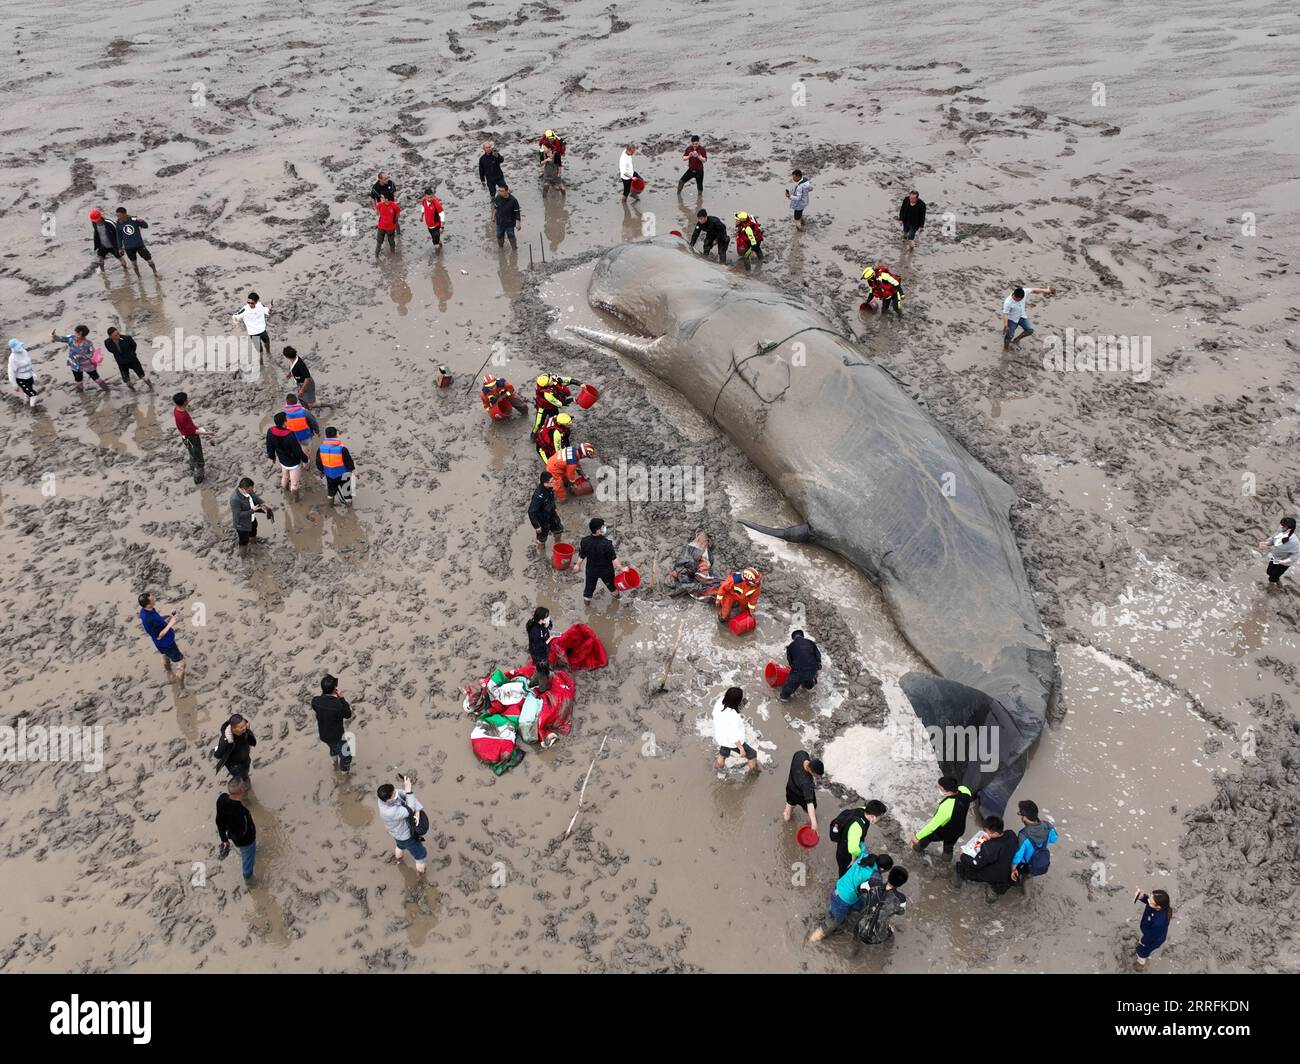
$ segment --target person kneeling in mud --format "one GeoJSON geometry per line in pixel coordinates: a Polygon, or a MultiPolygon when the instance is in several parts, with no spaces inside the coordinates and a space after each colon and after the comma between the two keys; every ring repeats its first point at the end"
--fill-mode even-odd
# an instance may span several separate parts
{"type": "Polygon", "coordinates": [[[893,867],[893,859],[887,854],[874,855],[865,852],[837,881],[830,895],[827,914],[821,925],[813,930],[808,939],[809,943],[815,943],[840,930],[851,915],[863,913],[866,909],[870,885],[873,877],[883,886],[885,876],[893,867]]]}
{"type": "Polygon", "coordinates": [[[713,707],[713,726],[715,740],[718,744],[718,751],[714,761],[719,772],[724,770],[729,757],[738,753],[746,759],[749,770],[755,771],[759,768],[756,752],[745,740],[745,723],[738,710],[744,699],[743,689],[731,686],[713,707]]]}

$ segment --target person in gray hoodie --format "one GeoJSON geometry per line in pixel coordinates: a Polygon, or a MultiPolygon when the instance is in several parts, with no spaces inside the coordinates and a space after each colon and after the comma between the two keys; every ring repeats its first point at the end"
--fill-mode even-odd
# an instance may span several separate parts
{"type": "Polygon", "coordinates": [[[1280,588],[1280,578],[1300,557],[1300,539],[1296,534],[1296,520],[1292,517],[1282,517],[1279,523],[1279,529],[1267,539],[1259,543],[1259,548],[1269,550],[1269,562],[1267,567],[1268,587],[1272,589],[1280,588]]]}
{"type": "Polygon", "coordinates": [[[811,184],[799,168],[792,171],[792,179],[795,183],[792,190],[787,190],[785,194],[789,200],[795,224],[801,231],[804,227],[803,215],[808,206],[811,184]]]}
{"type": "Polygon", "coordinates": [[[230,497],[230,505],[234,526],[237,533],[241,556],[247,554],[248,544],[257,541],[257,513],[265,513],[269,519],[273,520],[273,512],[254,491],[254,482],[247,476],[239,481],[236,489],[230,497]]]}

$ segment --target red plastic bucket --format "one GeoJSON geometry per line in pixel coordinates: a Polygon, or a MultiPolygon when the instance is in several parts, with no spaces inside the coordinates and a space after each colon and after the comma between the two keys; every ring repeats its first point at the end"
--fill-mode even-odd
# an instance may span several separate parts
{"type": "Polygon", "coordinates": [[[554,567],[559,570],[567,569],[571,567],[575,548],[571,544],[561,543],[557,543],[553,545],[552,558],[554,567]]]}
{"type": "Polygon", "coordinates": [[[593,493],[593,488],[589,479],[584,476],[580,476],[576,481],[572,483],[571,490],[572,494],[576,496],[585,496],[593,493]]]}
{"type": "Polygon", "coordinates": [[[733,634],[739,636],[753,631],[756,627],[756,621],[754,615],[748,611],[744,611],[731,619],[728,623],[728,625],[733,634]]]}
{"type": "Polygon", "coordinates": [[[631,191],[638,193],[644,191],[646,184],[645,180],[639,176],[635,176],[631,181],[631,191]]]}
{"type": "Polygon", "coordinates": [[[589,384],[584,384],[576,398],[576,402],[578,406],[584,409],[588,409],[595,404],[599,397],[599,390],[589,384]]]}
{"type": "Polygon", "coordinates": [[[801,846],[805,848],[812,848],[816,847],[819,841],[819,834],[810,825],[804,825],[797,830],[796,839],[801,846]]]}
{"type": "Polygon", "coordinates": [[[641,585],[641,579],[638,572],[633,568],[629,568],[617,574],[614,579],[614,583],[617,590],[622,591],[629,591],[634,590],[641,585]]]}
{"type": "Polygon", "coordinates": [[[504,399],[492,404],[489,408],[490,416],[495,420],[501,420],[509,418],[512,412],[512,408],[509,399],[504,399]]]}
{"type": "Polygon", "coordinates": [[[680,230],[672,229],[670,231],[670,235],[681,237],[684,235],[680,230]]]}
{"type": "Polygon", "coordinates": [[[774,661],[769,661],[764,670],[764,678],[768,685],[774,688],[782,686],[791,673],[791,668],[781,665],[774,661]]]}

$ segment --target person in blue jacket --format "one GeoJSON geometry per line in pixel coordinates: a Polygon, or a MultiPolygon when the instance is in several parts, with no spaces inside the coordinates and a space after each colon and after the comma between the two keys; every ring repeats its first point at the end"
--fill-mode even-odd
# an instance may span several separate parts
{"type": "Polygon", "coordinates": [[[1036,876],[1047,873],[1050,863],[1048,846],[1058,841],[1058,836],[1053,824],[1043,824],[1039,818],[1038,804],[1030,800],[1022,800],[1017,807],[1023,826],[1019,834],[1019,845],[1013,857],[1011,877],[1013,882],[1019,881],[1021,875],[1036,876]]]}
{"type": "Polygon", "coordinates": [[[1135,903],[1143,903],[1144,909],[1140,924],[1140,939],[1135,951],[1137,956],[1136,969],[1144,972],[1149,956],[1165,942],[1169,923],[1173,913],[1169,896],[1166,891],[1157,889],[1148,893],[1138,890],[1135,894],[1135,903]]]}

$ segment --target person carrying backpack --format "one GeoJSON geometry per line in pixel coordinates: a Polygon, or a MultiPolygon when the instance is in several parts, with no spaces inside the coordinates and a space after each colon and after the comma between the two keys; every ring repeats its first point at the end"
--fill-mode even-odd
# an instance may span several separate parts
{"type": "Polygon", "coordinates": [[[1029,799],[1019,802],[1018,811],[1024,826],[1019,833],[1020,844],[1013,858],[1011,877],[1013,882],[1019,881],[1022,873],[1032,877],[1043,875],[1050,869],[1049,845],[1058,841],[1058,836],[1053,825],[1040,823],[1038,805],[1029,799]]]}
{"type": "Polygon", "coordinates": [[[866,838],[869,827],[888,811],[883,801],[873,799],[868,801],[862,806],[852,806],[841,811],[832,821],[829,827],[829,838],[836,843],[836,858],[839,876],[843,876],[851,864],[866,851],[866,838]]]}
{"type": "Polygon", "coordinates": [[[412,781],[408,776],[403,776],[403,789],[397,789],[390,783],[383,784],[377,789],[378,807],[382,823],[396,845],[392,860],[396,863],[401,863],[405,853],[410,853],[414,860],[417,874],[423,875],[426,869],[427,851],[423,839],[429,828],[427,813],[412,792],[412,781]]]}
{"type": "Polygon", "coordinates": [[[903,866],[895,866],[889,870],[887,878],[883,885],[873,878],[868,884],[865,908],[856,928],[856,936],[860,942],[871,945],[883,944],[892,939],[894,932],[891,921],[896,917],[902,917],[906,913],[907,897],[900,889],[908,880],[909,874],[903,866]]]}

